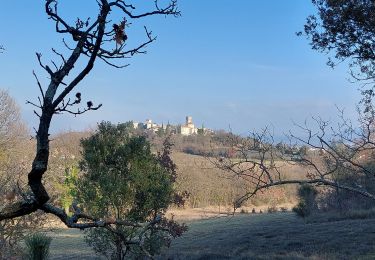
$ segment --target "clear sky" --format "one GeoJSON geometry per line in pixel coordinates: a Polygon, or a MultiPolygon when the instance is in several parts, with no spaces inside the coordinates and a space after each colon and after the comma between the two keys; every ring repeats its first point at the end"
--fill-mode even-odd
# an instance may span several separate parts
{"type": "MultiPolygon", "coordinates": [[[[191,115],[196,124],[215,129],[230,129],[240,134],[272,124],[278,135],[293,127],[293,121],[300,122],[313,115],[319,115],[326,119],[335,118],[335,105],[346,108],[350,117],[354,116],[354,107],[359,98],[357,86],[348,82],[347,66],[343,65],[333,70],[326,66],[327,57],[310,49],[308,42],[294,33],[303,29],[305,18],[315,11],[310,0],[261,0],[179,0],[179,7],[182,13],[180,18],[160,17],[139,21],[135,26],[146,24],[158,37],[157,41],[148,47],[147,55],[139,55],[130,60],[131,66],[122,70],[110,68],[99,61],[90,75],[78,86],[84,98],[104,105],[101,109],[78,117],[68,115],[55,117],[52,131],[85,129],[104,119],[114,122],[141,121],[150,118],[157,122],[182,123],[186,115],[191,115]]],[[[8,89],[21,106],[24,117],[31,126],[36,126],[36,120],[30,105],[25,105],[25,99],[36,100],[38,88],[32,75],[33,68],[43,80],[47,77],[37,64],[35,52],[43,52],[43,60],[57,59],[51,54],[50,47],[64,50],[61,42],[62,36],[55,33],[53,25],[44,12],[44,1],[2,1],[0,11],[0,41],[6,48],[6,52],[0,56],[0,88],[8,89]]],[[[95,14],[95,0],[74,1],[70,0],[59,0],[61,12],[72,19],[82,14],[84,19],[88,14],[95,14]]],[[[143,37],[136,33],[128,37],[143,37]]],[[[132,3],[143,3],[147,0],[139,0],[132,3]]]]}

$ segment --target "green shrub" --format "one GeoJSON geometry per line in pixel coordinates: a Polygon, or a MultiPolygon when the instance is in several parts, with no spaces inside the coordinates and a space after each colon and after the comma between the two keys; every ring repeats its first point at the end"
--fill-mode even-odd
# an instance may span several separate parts
{"type": "Polygon", "coordinates": [[[109,258],[117,259],[132,258],[141,259],[145,256],[159,254],[161,249],[169,246],[172,239],[181,235],[186,230],[186,226],[177,224],[173,219],[167,219],[164,214],[170,205],[183,205],[184,196],[177,194],[174,189],[174,183],[177,177],[176,166],[170,156],[172,145],[168,138],[164,141],[162,150],[156,154],[152,152],[151,145],[144,136],[133,136],[129,124],[114,125],[108,122],[103,122],[98,125],[98,130],[91,136],[81,141],[82,151],[82,159],[80,163],[81,173],[72,185],[77,202],[84,206],[86,212],[90,215],[100,219],[110,219],[113,223],[110,228],[98,228],[85,230],[85,240],[93,248],[95,252],[109,258]],[[157,224],[132,227],[119,224],[114,220],[124,220],[139,223],[148,223],[152,221],[157,224]]]}
{"type": "Polygon", "coordinates": [[[293,211],[299,216],[304,218],[310,216],[311,214],[312,213],[318,209],[316,201],[317,191],[310,185],[301,185],[298,190],[299,203],[298,203],[296,207],[293,208],[293,211]]]}
{"type": "Polygon", "coordinates": [[[26,248],[26,258],[32,260],[43,260],[48,258],[49,254],[49,249],[52,238],[51,238],[46,235],[42,233],[34,233],[26,238],[25,240],[26,248]]]}
{"type": "Polygon", "coordinates": [[[300,201],[297,205],[298,206],[293,207],[293,212],[294,212],[299,216],[304,218],[310,215],[311,213],[311,212],[304,201],[300,201]]]}

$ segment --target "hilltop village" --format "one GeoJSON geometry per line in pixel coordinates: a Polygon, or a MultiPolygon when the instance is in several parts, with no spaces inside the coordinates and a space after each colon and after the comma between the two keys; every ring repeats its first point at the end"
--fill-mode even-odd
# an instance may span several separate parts
{"type": "Polygon", "coordinates": [[[184,136],[187,136],[201,134],[205,135],[211,133],[213,133],[213,130],[203,127],[203,126],[199,128],[194,125],[193,120],[191,116],[186,116],[186,119],[184,124],[172,125],[168,123],[166,125],[162,123],[162,124],[153,123],[151,119],[147,119],[144,123],[137,122],[133,122],[133,127],[136,129],[141,129],[150,130],[156,133],[161,132],[166,132],[174,134],[180,134],[184,136]]]}

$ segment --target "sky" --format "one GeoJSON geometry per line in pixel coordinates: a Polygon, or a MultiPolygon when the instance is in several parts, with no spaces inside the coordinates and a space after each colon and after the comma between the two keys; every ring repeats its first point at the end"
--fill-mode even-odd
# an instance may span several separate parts
{"type": "MultiPolygon", "coordinates": [[[[276,134],[280,136],[312,116],[320,116],[325,119],[335,121],[337,113],[336,106],[344,108],[349,119],[355,117],[355,106],[359,99],[358,86],[349,82],[348,68],[344,63],[333,70],[326,65],[327,55],[311,50],[308,41],[302,37],[296,36],[296,32],[302,30],[306,17],[316,12],[310,0],[257,0],[179,0],[179,8],[182,14],[179,18],[161,16],[136,21],[129,32],[129,40],[141,40],[145,38],[138,29],[146,25],[157,37],[157,41],[147,48],[147,54],[136,56],[129,60],[130,66],[123,69],[115,69],[98,61],[90,74],[77,88],[82,94],[84,100],[92,100],[95,104],[102,103],[102,108],[77,117],[70,115],[59,115],[54,118],[51,129],[53,133],[72,130],[82,130],[94,127],[100,121],[124,122],[132,120],[140,122],[150,119],[158,123],[183,124],[186,115],[191,115],[195,124],[213,129],[222,129],[245,135],[250,132],[270,125],[276,134]]],[[[51,51],[52,47],[64,53],[69,54],[62,44],[62,35],[54,33],[54,25],[47,17],[44,11],[44,1],[2,1],[0,12],[0,43],[6,47],[6,52],[0,55],[0,88],[7,89],[21,107],[23,117],[31,128],[37,126],[37,119],[33,112],[33,107],[25,104],[26,100],[37,101],[38,89],[32,73],[35,69],[44,87],[48,82],[47,76],[39,66],[34,52],[41,52],[44,61],[57,60],[51,51]]],[[[96,16],[96,0],[75,1],[71,0],[59,0],[59,7],[63,16],[72,21],[77,17],[96,16]]],[[[134,5],[144,9],[148,0],[132,1],[134,5]]]]}

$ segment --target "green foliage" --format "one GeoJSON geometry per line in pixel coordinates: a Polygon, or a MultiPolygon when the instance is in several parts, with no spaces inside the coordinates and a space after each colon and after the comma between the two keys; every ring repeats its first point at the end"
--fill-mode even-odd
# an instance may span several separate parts
{"type": "MultiPolygon", "coordinates": [[[[139,222],[151,221],[158,217],[162,216],[175,197],[173,186],[175,179],[175,166],[169,156],[169,152],[164,152],[157,155],[153,154],[149,143],[144,137],[133,136],[128,124],[113,125],[107,122],[103,122],[98,125],[98,129],[92,136],[81,141],[83,159],[80,163],[82,174],[75,182],[75,193],[78,201],[87,213],[97,218],[122,219],[139,222]]],[[[130,228],[115,224],[110,228],[97,228],[86,231],[86,240],[97,252],[111,258],[119,258],[129,254],[137,255],[145,251],[152,255],[158,252],[161,247],[169,244],[169,237],[173,235],[170,230],[171,225],[166,225],[161,229],[164,231],[150,229],[142,233],[141,228],[130,228]],[[130,242],[140,236],[144,236],[142,248],[130,242]]],[[[171,148],[167,145],[166,150],[171,148]]]]}
{"type": "Polygon", "coordinates": [[[326,54],[329,53],[333,54],[328,63],[331,67],[343,61],[347,60],[352,70],[351,71],[355,79],[373,79],[375,71],[374,61],[375,57],[373,41],[375,34],[374,28],[375,22],[374,11],[375,13],[375,4],[373,0],[363,0],[359,1],[345,0],[336,1],[328,0],[314,0],[313,3],[316,7],[318,12],[314,15],[309,16],[304,27],[304,33],[310,41],[311,48],[326,54]]]}
{"type": "Polygon", "coordinates": [[[66,169],[65,172],[65,178],[64,182],[61,186],[62,190],[61,194],[60,201],[67,214],[70,214],[69,209],[73,202],[75,197],[76,197],[76,185],[78,178],[78,174],[79,170],[77,166],[73,166],[71,167],[66,169]]]}
{"type": "MultiPolygon", "coordinates": [[[[360,90],[362,95],[361,103],[364,109],[363,112],[373,117],[374,110],[373,101],[375,94],[373,86],[373,81],[375,78],[375,54],[374,45],[375,29],[374,31],[375,19],[374,15],[375,9],[375,2],[372,0],[362,0],[360,1],[346,0],[335,1],[331,0],[312,0],[313,4],[316,6],[317,10],[316,14],[308,16],[304,28],[304,34],[309,39],[312,49],[316,50],[325,54],[331,54],[327,63],[329,66],[334,67],[345,61],[349,66],[352,79],[359,81],[363,81],[370,84],[363,84],[360,90]]],[[[302,36],[302,31],[297,34],[302,36]]]]}
{"type": "Polygon", "coordinates": [[[310,185],[301,185],[298,190],[298,196],[300,201],[299,202],[296,207],[293,208],[293,211],[299,216],[304,218],[309,216],[315,211],[313,210],[317,210],[317,205],[316,201],[317,191],[310,185]]]}
{"type": "Polygon", "coordinates": [[[299,216],[303,218],[304,218],[310,215],[311,211],[310,213],[309,209],[304,201],[300,201],[294,208],[293,206],[293,211],[299,216]]]}
{"type": "Polygon", "coordinates": [[[164,137],[166,134],[166,129],[165,131],[163,124],[162,127],[158,129],[157,133],[158,137],[164,137]]]}
{"type": "Polygon", "coordinates": [[[171,201],[173,191],[171,182],[167,171],[161,167],[156,158],[151,152],[150,145],[144,137],[131,137],[127,130],[127,126],[122,124],[115,126],[108,123],[101,123],[96,134],[86,139],[82,140],[81,144],[83,148],[83,160],[80,164],[81,168],[84,172],[82,177],[77,182],[77,199],[82,202],[90,213],[98,217],[109,216],[113,216],[117,217],[127,215],[125,216],[137,221],[146,221],[152,212],[165,210],[171,201]]]}
{"type": "Polygon", "coordinates": [[[204,135],[205,134],[204,127],[204,126],[203,123],[201,128],[198,128],[197,132],[199,136],[200,135],[204,135]]]}
{"type": "Polygon", "coordinates": [[[43,260],[48,258],[49,254],[49,249],[52,238],[51,238],[46,235],[42,233],[34,233],[26,238],[25,240],[26,250],[27,250],[26,255],[27,259],[34,260],[43,260]]]}

